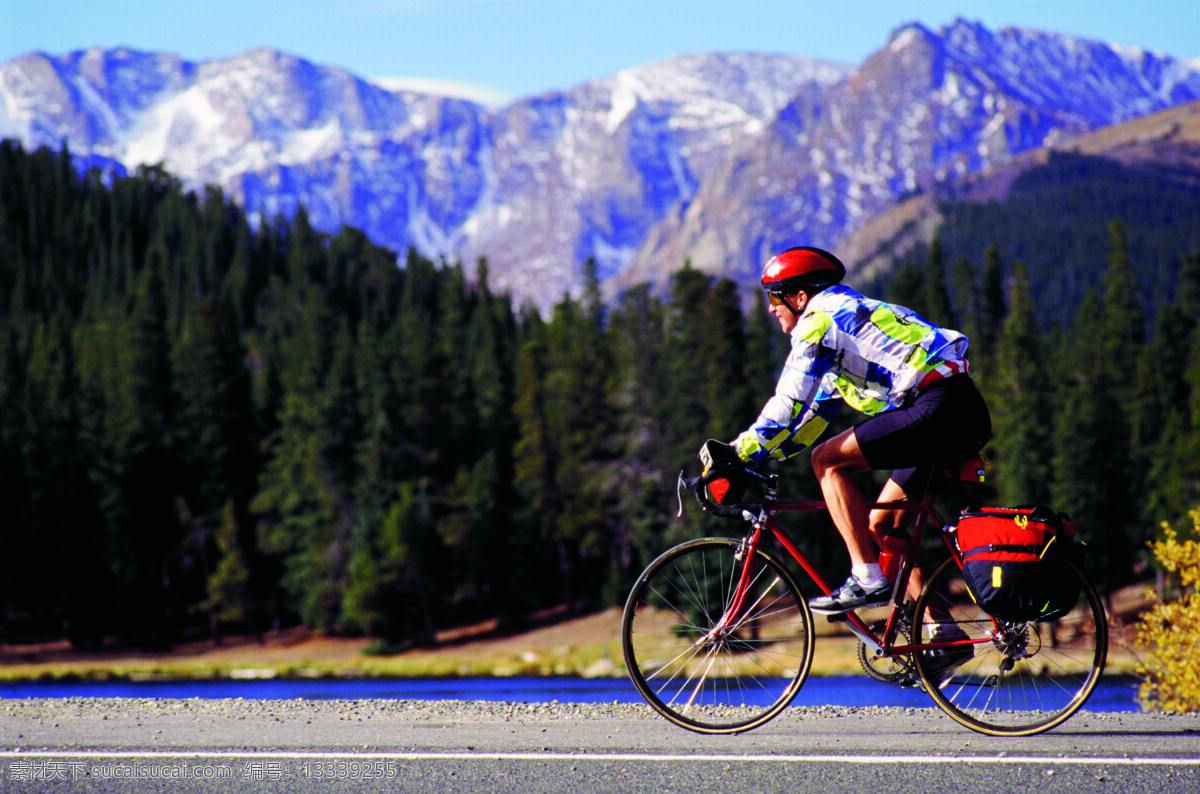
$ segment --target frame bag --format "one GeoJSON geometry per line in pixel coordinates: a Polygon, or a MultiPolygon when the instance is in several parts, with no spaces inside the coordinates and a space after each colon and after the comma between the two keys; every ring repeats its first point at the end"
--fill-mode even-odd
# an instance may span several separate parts
{"type": "Polygon", "coordinates": [[[962,511],[956,535],[963,562],[963,578],[973,599],[989,614],[1006,621],[1045,621],[1061,618],[1072,609],[1082,589],[1081,581],[1067,563],[1078,565],[1081,556],[1070,517],[1039,505],[1027,505],[1014,508],[986,508],[962,511]]]}

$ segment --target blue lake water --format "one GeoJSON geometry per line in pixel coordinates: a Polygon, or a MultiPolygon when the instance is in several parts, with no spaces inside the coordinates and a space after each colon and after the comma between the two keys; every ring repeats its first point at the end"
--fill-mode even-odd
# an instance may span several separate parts
{"type": "MultiPolygon", "coordinates": [[[[154,681],[0,682],[0,698],[59,698],[76,697],[300,699],[390,699],[584,703],[639,703],[644,701],[629,681],[622,679],[601,679],[515,677],[507,678],[305,679],[154,681]]],[[[865,676],[809,678],[792,704],[800,706],[868,706],[933,707],[931,699],[921,691],[878,682],[865,676]]],[[[1127,712],[1141,710],[1135,699],[1138,681],[1130,677],[1104,677],[1083,710],[1095,712],[1127,712]]]]}

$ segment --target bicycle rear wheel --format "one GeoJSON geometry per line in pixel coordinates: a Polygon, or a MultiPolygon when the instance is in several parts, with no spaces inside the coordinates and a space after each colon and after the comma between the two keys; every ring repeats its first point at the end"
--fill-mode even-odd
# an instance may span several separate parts
{"type": "Polygon", "coordinates": [[[966,647],[953,670],[938,672],[939,662],[933,652],[915,653],[916,666],[925,687],[937,705],[958,722],[981,733],[999,736],[1025,736],[1043,732],[1064,722],[1085,704],[1098,682],[1106,661],[1108,638],[1105,611],[1093,587],[1078,569],[1070,564],[1067,575],[1078,577],[1083,588],[1073,608],[1060,619],[1046,622],[1007,622],[996,619],[979,609],[969,595],[956,561],[948,559],[934,572],[917,601],[914,640],[919,643],[968,638],[977,642],[966,647]]]}
{"type": "Polygon", "coordinates": [[[812,615],[792,576],[778,559],[762,550],[756,551],[741,609],[732,619],[726,618],[744,568],[739,540],[711,537],[681,544],[658,557],[639,577],[627,601],[622,618],[622,644],[627,669],[637,689],[656,711],[677,725],[700,733],[725,734],[749,730],[771,720],[793,699],[809,672],[813,650],[812,615]]]}

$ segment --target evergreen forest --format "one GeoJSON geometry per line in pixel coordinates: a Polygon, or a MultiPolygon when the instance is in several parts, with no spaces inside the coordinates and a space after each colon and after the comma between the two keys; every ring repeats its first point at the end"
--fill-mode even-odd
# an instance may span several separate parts
{"type": "MultiPolygon", "coordinates": [[[[186,639],[302,625],[336,634],[372,636],[385,651],[430,643],[441,629],[493,617],[515,630],[539,609],[563,605],[579,611],[622,603],[633,580],[654,555],[686,537],[741,531],[688,505],[678,520],[675,481],[707,437],[730,440],[750,423],[772,390],[789,343],[758,302],[750,304],[733,283],[684,267],[663,292],[638,286],[605,305],[592,266],[586,291],[563,297],[545,317],[489,289],[486,260],[469,266],[381,249],[352,227],[329,233],[313,229],[305,213],[255,222],[216,188],[192,193],[159,166],[121,177],[77,169],[68,150],[27,152],[10,140],[0,144],[0,492],[0,643],[68,638],[75,648],[164,648],[186,639]]],[[[994,414],[990,503],[1044,502],[1071,513],[1087,546],[1087,568],[1106,593],[1143,576],[1161,520],[1182,527],[1200,495],[1200,250],[1183,240],[1152,296],[1140,287],[1124,218],[1104,217],[1102,240],[1084,255],[1098,275],[1071,299],[1038,291],[1046,276],[1006,252],[1002,236],[951,257],[939,240],[872,288],[972,337],[972,367],[994,414]]],[[[849,564],[834,528],[814,520],[798,537],[831,578],[849,564]]],[[[775,467],[790,498],[817,497],[806,455],[775,467]]]]}

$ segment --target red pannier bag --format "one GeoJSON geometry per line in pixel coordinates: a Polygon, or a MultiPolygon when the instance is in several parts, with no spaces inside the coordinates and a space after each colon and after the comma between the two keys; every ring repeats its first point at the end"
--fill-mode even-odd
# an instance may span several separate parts
{"type": "Polygon", "coordinates": [[[1078,599],[1083,585],[1067,563],[1079,560],[1073,524],[1067,516],[1040,505],[1026,505],[1014,508],[985,508],[962,511],[956,532],[957,544],[963,559],[963,578],[973,599],[989,614],[1006,621],[1041,621],[1057,619],[1071,610],[1078,599]]]}

